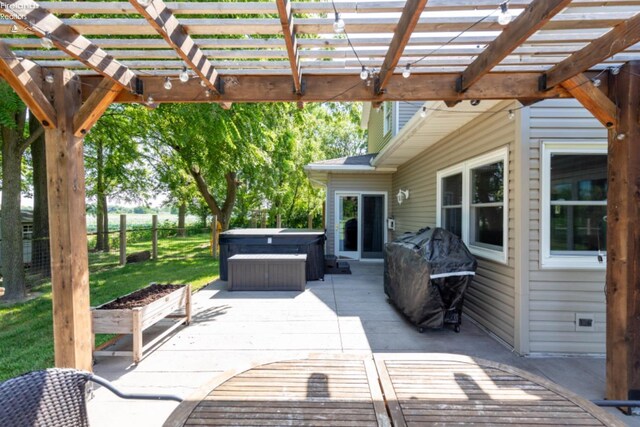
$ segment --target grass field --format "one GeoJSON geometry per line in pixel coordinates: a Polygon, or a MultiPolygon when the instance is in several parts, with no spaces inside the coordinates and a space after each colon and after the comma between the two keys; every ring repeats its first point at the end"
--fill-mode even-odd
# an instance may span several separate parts
{"type": "MultiPolygon", "coordinates": [[[[152,221],[152,214],[137,214],[129,213],[126,214],[127,228],[140,227],[151,227],[152,221]]],[[[166,222],[177,224],[178,216],[170,213],[158,213],[158,223],[163,224],[166,222]]],[[[110,231],[118,230],[120,222],[120,214],[114,213],[109,213],[108,215],[110,231]]],[[[96,216],[92,215],[87,215],[87,231],[91,233],[95,232],[97,227],[96,216]]],[[[199,220],[198,216],[188,215],[185,220],[186,225],[197,223],[199,220]]]]}
{"type": "MultiPolygon", "coordinates": [[[[147,285],[151,282],[166,283],[190,283],[195,291],[218,277],[218,263],[209,256],[208,233],[184,238],[162,239],[159,243],[159,260],[151,261],[119,267],[117,251],[107,254],[90,254],[90,297],[92,306],[98,305],[147,285]]],[[[51,284],[46,283],[32,290],[41,293],[39,297],[24,303],[12,306],[0,306],[0,381],[28,371],[54,366],[51,294],[51,284]]],[[[148,243],[144,242],[128,246],[132,251],[148,249],[148,243]]],[[[96,340],[99,344],[107,340],[110,336],[99,336],[96,340]]]]}

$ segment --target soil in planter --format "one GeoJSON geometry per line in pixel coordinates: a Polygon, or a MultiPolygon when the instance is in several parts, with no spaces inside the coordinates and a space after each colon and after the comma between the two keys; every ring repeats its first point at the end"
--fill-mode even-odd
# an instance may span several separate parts
{"type": "Polygon", "coordinates": [[[177,285],[167,284],[165,285],[153,284],[127,295],[119,298],[105,305],[100,307],[100,309],[110,310],[119,309],[131,309],[145,306],[162,297],[171,293],[172,292],[185,286],[186,285],[177,285]]]}

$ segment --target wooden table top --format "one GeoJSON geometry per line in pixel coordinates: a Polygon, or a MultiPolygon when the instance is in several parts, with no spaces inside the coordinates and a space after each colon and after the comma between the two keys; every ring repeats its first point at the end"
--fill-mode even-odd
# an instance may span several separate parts
{"type": "Polygon", "coordinates": [[[200,425],[219,426],[376,426],[517,425],[554,426],[565,425],[600,426],[624,426],[617,419],[592,403],[540,377],[512,367],[470,357],[445,354],[377,354],[373,356],[339,355],[316,355],[305,359],[276,362],[258,366],[240,373],[228,373],[216,379],[179,405],[166,422],[165,427],[200,425]]]}

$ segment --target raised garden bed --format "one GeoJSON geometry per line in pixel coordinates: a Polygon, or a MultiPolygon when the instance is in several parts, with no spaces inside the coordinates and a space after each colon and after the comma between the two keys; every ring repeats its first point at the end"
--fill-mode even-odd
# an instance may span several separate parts
{"type": "Polygon", "coordinates": [[[132,351],[109,351],[101,349],[94,350],[94,355],[109,355],[113,356],[132,355],[134,363],[138,363],[142,358],[145,351],[154,346],[183,323],[188,325],[191,320],[191,290],[190,285],[166,285],[153,284],[96,307],[92,308],[92,328],[93,334],[132,334],[132,351]],[[163,319],[168,317],[176,318],[176,322],[158,336],[143,346],[143,331],[163,319]]]}

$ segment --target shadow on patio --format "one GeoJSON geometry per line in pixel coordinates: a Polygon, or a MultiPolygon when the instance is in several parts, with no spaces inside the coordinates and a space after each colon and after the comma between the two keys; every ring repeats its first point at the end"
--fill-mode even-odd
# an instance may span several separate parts
{"type": "MultiPolygon", "coordinates": [[[[130,359],[121,357],[101,358],[95,366],[95,372],[114,381],[117,386],[132,391],[172,392],[186,397],[217,375],[229,370],[241,371],[257,364],[303,358],[310,353],[336,354],[347,353],[362,355],[390,353],[451,353],[481,358],[517,367],[547,378],[576,392],[587,399],[602,398],[604,391],[604,358],[520,358],[465,317],[459,334],[449,328],[418,333],[386,299],[383,291],[382,264],[351,262],[353,275],[326,275],[324,281],[308,282],[306,292],[227,292],[226,282],[216,281],[193,296],[194,320],[190,327],[183,328],[148,356],[136,367],[130,366],[130,359]]],[[[113,425],[119,415],[126,413],[121,420],[135,421],[137,425],[160,425],[176,405],[169,403],[154,403],[151,411],[147,410],[149,403],[122,402],[98,390],[89,407],[92,425],[100,426],[103,418],[113,425]]]]}

